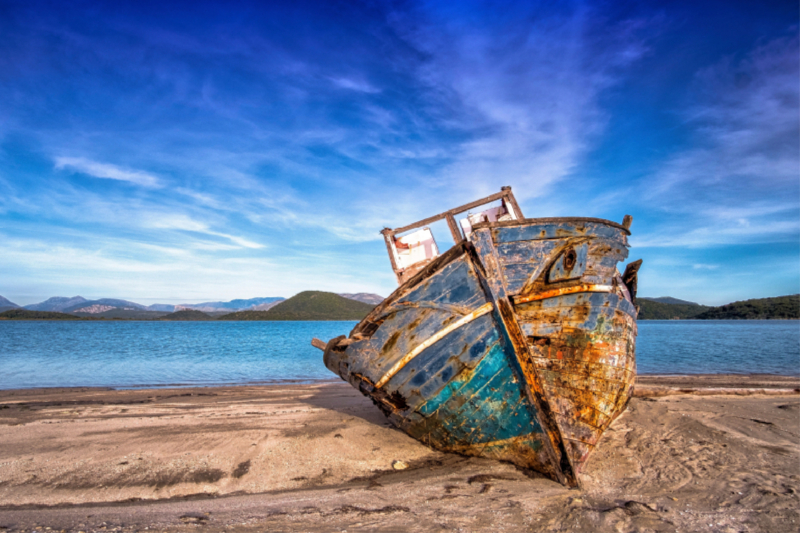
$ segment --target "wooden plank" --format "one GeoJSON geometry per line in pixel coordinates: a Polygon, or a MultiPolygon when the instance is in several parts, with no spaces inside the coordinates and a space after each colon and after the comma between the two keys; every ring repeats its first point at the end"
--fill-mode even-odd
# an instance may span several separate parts
{"type": "Polygon", "coordinates": [[[559,248],[567,242],[566,239],[549,239],[545,240],[532,240],[518,241],[496,244],[496,250],[497,256],[503,266],[517,263],[537,265],[548,262],[546,260],[554,250],[559,248]]]}
{"type": "Polygon", "coordinates": [[[595,445],[598,441],[602,432],[600,429],[590,425],[578,419],[564,416],[560,414],[555,414],[567,439],[579,441],[589,445],[595,445]]]}
{"type": "Polygon", "coordinates": [[[506,198],[505,198],[507,205],[513,209],[514,213],[514,218],[518,220],[525,218],[511,190],[511,187],[502,187],[501,190],[507,192],[506,198]]]}
{"type": "Polygon", "coordinates": [[[547,299],[570,294],[593,292],[609,293],[614,288],[610,285],[581,284],[575,286],[552,289],[532,294],[517,296],[513,298],[515,304],[547,299]]]}
{"type": "Polygon", "coordinates": [[[555,412],[567,417],[574,417],[589,425],[597,428],[603,431],[611,422],[613,418],[596,409],[594,406],[586,404],[577,404],[570,398],[555,396],[551,401],[555,412]]]}
{"type": "Polygon", "coordinates": [[[588,217],[542,217],[540,218],[531,218],[498,222],[482,222],[473,226],[476,228],[496,227],[501,228],[508,228],[518,226],[541,224],[564,224],[564,223],[581,225],[593,223],[616,228],[623,230],[625,236],[631,233],[622,225],[612,221],[604,219],[588,217]]]}
{"type": "Polygon", "coordinates": [[[312,338],[311,345],[323,351],[326,349],[327,343],[317,338],[312,338]]]}
{"type": "Polygon", "coordinates": [[[563,326],[579,326],[591,330],[596,329],[598,321],[601,317],[606,325],[614,324],[616,320],[623,320],[627,325],[629,321],[626,315],[632,319],[636,314],[635,307],[625,298],[613,292],[606,293],[592,292],[564,295],[542,300],[536,300],[515,305],[521,326],[527,335],[537,335],[532,329],[538,324],[557,323],[563,326]],[[577,308],[585,309],[588,305],[589,312],[576,313],[577,308]]]}
{"type": "Polygon", "coordinates": [[[465,371],[460,373],[435,395],[428,397],[425,403],[418,408],[419,412],[426,416],[430,416],[435,412],[446,402],[452,398],[462,394],[462,390],[471,383],[478,383],[490,380],[508,364],[505,358],[502,347],[497,343],[491,343],[475,369],[465,371]]]}
{"type": "Polygon", "coordinates": [[[426,349],[464,325],[492,311],[493,305],[489,302],[475,310],[427,338],[405,355],[388,370],[375,385],[376,388],[381,388],[401,369],[426,349]]]}
{"type": "Polygon", "coordinates": [[[384,228],[381,233],[384,237],[385,243],[390,260],[391,265],[393,270],[397,276],[399,281],[398,267],[395,258],[395,250],[393,242],[394,235],[392,231],[388,228],[384,228]]]}
{"type": "Polygon", "coordinates": [[[619,367],[593,362],[587,362],[534,357],[534,363],[541,368],[557,372],[567,372],[575,374],[581,374],[601,377],[608,380],[617,381],[623,383],[628,383],[633,377],[633,372],[625,367],[619,367]]]}
{"type": "MultiPolygon", "coordinates": [[[[493,194],[483,198],[457,207],[427,218],[406,226],[394,229],[392,233],[397,234],[404,233],[412,229],[419,228],[437,221],[445,219],[449,215],[454,216],[474,208],[491,202],[509,197],[513,198],[510,187],[504,187],[501,192],[493,194]]],[[[517,213],[522,216],[516,205],[517,213]]],[[[516,200],[513,200],[514,204],[516,204],[516,200]]]]}
{"type": "Polygon", "coordinates": [[[521,222],[517,221],[486,223],[475,224],[474,228],[491,227],[496,244],[520,241],[575,237],[583,237],[590,235],[594,237],[607,238],[625,244],[627,243],[627,230],[612,222],[599,219],[569,218],[558,218],[554,219],[527,219],[521,222]]]}
{"type": "Polygon", "coordinates": [[[452,213],[448,213],[446,216],[446,220],[455,243],[457,244],[465,239],[452,213]]]}
{"type": "MultiPolygon", "coordinates": [[[[389,385],[405,397],[409,408],[415,409],[429,403],[434,398],[438,397],[450,383],[458,384],[470,379],[477,372],[477,368],[499,345],[498,333],[491,317],[485,316],[471,323],[460,330],[459,338],[445,345],[436,345],[427,350],[415,363],[414,368],[405,367],[389,385]]],[[[457,388],[450,392],[456,392],[457,388]]]]}
{"type": "Polygon", "coordinates": [[[569,387],[579,390],[589,391],[613,400],[624,384],[624,381],[608,380],[598,376],[588,375],[581,373],[573,373],[541,369],[541,374],[545,381],[549,383],[553,383],[559,386],[569,387]]]}
{"type": "Polygon", "coordinates": [[[556,421],[552,416],[537,368],[531,362],[529,348],[516,320],[503,280],[500,261],[497,255],[494,236],[488,227],[474,229],[471,237],[484,268],[485,276],[485,290],[494,302],[498,312],[496,316],[502,326],[505,339],[515,354],[514,363],[526,382],[525,392],[536,411],[537,421],[547,435],[545,451],[549,456],[554,470],[554,474],[561,483],[573,487],[579,486],[579,480],[569,459],[556,421]]]}

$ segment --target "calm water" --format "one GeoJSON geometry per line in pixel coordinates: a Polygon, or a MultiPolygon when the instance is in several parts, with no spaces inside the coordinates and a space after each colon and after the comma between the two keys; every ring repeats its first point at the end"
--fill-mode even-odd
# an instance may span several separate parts
{"type": "MultiPolygon", "coordinates": [[[[320,351],[309,345],[311,337],[327,339],[349,332],[355,322],[99,322],[0,321],[0,388],[75,386],[106,386],[119,387],[223,384],[253,382],[309,381],[339,378],[324,368],[320,351]]],[[[755,373],[800,374],[800,323],[796,321],[644,321],[639,323],[637,358],[639,373],[755,373]]]]}

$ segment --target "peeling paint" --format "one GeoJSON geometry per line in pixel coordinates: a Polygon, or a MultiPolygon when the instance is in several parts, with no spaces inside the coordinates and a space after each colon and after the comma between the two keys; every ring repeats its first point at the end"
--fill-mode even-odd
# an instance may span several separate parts
{"type": "Polygon", "coordinates": [[[626,408],[635,376],[636,309],[634,303],[636,270],[621,277],[615,265],[627,257],[627,228],[601,219],[523,219],[474,224],[468,241],[462,241],[420,269],[354,328],[349,338],[335,338],[325,346],[325,365],[374,401],[394,424],[425,444],[443,451],[501,459],[541,472],[568,486],[578,486],[578,474],[609,424],[626,408]]]}

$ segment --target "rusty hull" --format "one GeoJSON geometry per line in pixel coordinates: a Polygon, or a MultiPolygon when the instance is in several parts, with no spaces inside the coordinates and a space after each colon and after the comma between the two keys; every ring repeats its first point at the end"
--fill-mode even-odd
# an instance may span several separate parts
{"type": "Polygon", "coordinates": [[[627,228],[605,220],[582,218],[552,219],[527,219],[476,224],[468,241],[461,242],[423,268],[371,312],[348,336],[330,340],[325,347],[325,365],[374,401],[395,425],[424,443],[441,450],[504,460],[538,471],[568,486],[578,486],[578,473],[610,422],[623,411],[632,393],[635,371],[636,310],[629,285],[635,286],[636,271],[624,281],[616,265],[627,257],[627,228]]]}

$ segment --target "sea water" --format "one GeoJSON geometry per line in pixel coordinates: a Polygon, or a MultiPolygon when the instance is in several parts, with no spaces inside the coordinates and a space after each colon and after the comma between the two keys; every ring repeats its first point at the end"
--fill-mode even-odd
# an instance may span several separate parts
{"type": "MultiPolygon", "coordinates": [[[[177,386],[259,383],[310,382],[339,378],[323,367],[322,352],[309,344],[313,336],[325,340],[349,333],[356,321],[246,322],[216,321],[194,322],[115,321],[0,321],[0,388],[99,386],[116,387],[177,386]]],[[[695,374],[700,373],[770,373],[790,375],[800,375],[800,321],[640,321],[637,343],[637,364],[639,373],[695,374]]]]}

